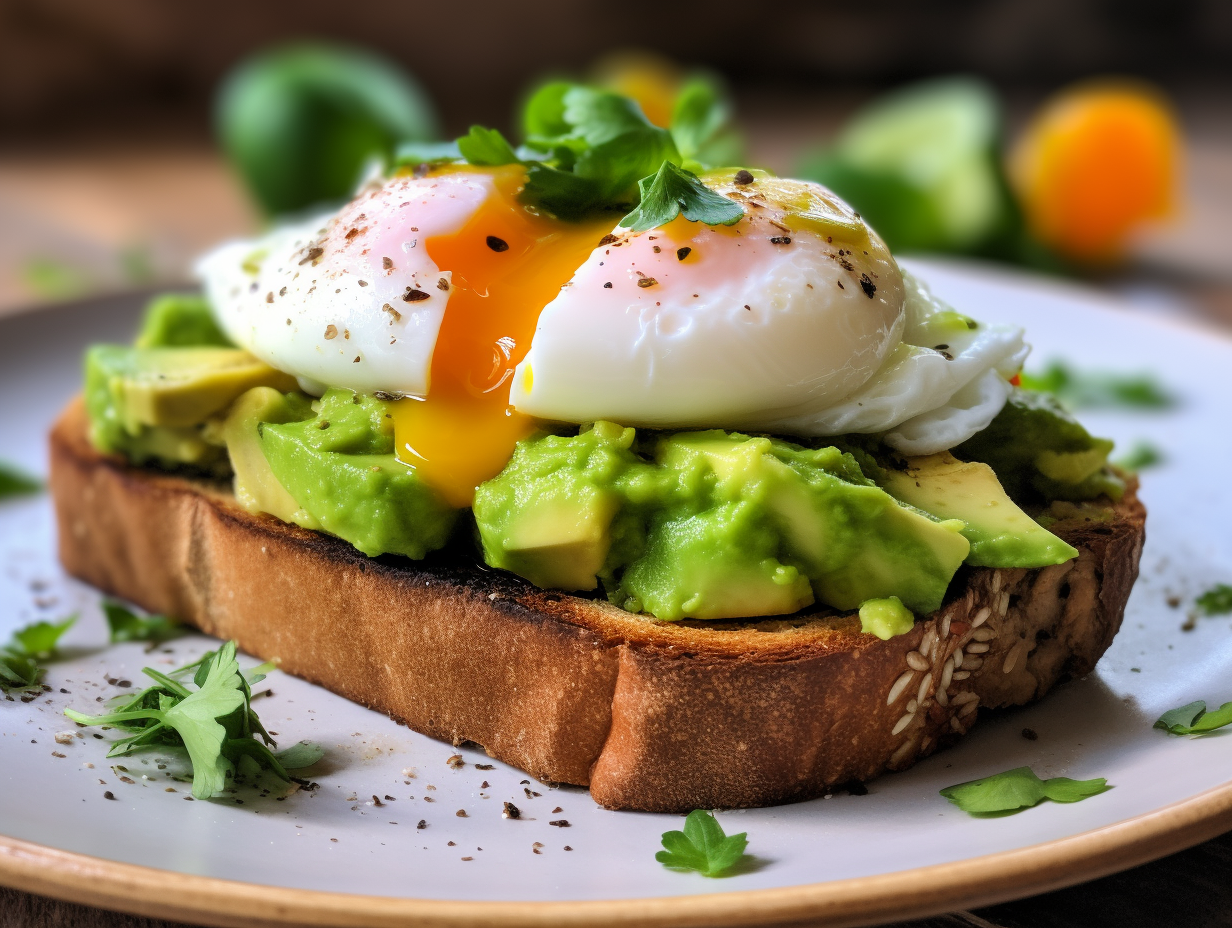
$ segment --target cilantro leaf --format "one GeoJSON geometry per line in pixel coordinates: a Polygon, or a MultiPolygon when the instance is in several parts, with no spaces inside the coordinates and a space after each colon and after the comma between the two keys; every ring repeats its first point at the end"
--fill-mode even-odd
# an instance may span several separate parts
{"type": "Polygon", "coordinates": [[[641,197],[640,205],[620,221],[619,226],[642,232],[664,225],[683,213],[687,220],[704,222],[710,225],[731,225],[743,218],[744,210],[738,203],[706,187],[695,175],[666,160],[653,177],[644,178],[640,183],[641,197]]]}
{"type": "Polygon", "coordinates": [[[1232,723],[1232,702],[1223,704],[1217,709],[1208,711],[1204,701],[1200,700],[1165,712],[1152,726],[1176,735],[1201,734],[1212,731],[1232,723]]]}
{"type": "Polygon", "coordinates": [[[744,857],[747,844],[747,833],[727,836],[711,812],[696,810],[687,815],[683,831],[670,831],[663,834],[661,839],[664,849],[656,853],[656,860],[670,869],[685,871],[692,870],[708,877],[720,877],[744,857]]]}
{"type": "Polygon", "coordinates": [[[1232,585],[1220,583],[1204,592],[1195,599],[1195,604],[1202,613],[1208,616],[1219,615],[1232,612],[1232,585]]]}
{"type": "Polygon", "coordinates": [[[168,616],[154,614],[139,616],[115,600],[104,599],[101,604],[110,632],[110,642],[115,643],[134,641],[144,641],[159,642],[171,639],[183,633],[183,628],[177,620],[168,616]]]}
{"type": "Polygon", "coordinates": [[[497,130],[474,125],[470,129],[468,135],[459,138],[456,144],[460,153],[471,165],[497,166],[519,163],[519,158],[503,135],[497,130]]]}
{"type": "Polygon", "coordinates": [[[131,734],[112,743],[108,756],[121,756],[157,743],[183,746],[188,752],[194,775],[193,796],[207,799],[224,787],[229,774],[268,770],[288,781],[287,766],[312,763],[321,756],[300,745],[287,751],[289,765],[268,748],[274,743],[251,707],[251,681],[258,682],[273,665],[268,663],[241,673],[233,640],[190,664],[165,674],[148,667],[143,672],[155,682],[102,716],[88,716],[66,708],[65,715],[83,725],[105,725],[131,734]],[[192,672],[194,690],[179,680],[192,672]]]}
{"type": "Polygon", "coordinates": [[[42,492],[45,488],[41,481],[25,473],[8,463],[0,461],[0,499],[16,496],[42,492]]]}
{"type": "Polygon", "coordinates": [[[60,622],[54,623],[40,621],[27,626],[15,632],[13,636],[13,643],[9,647],[32,659],[44,658],[54,654],[59,640],[65,632],[75,624],[78,615],[74,614],[60,622]]]}
{"type": "Polygon", "coordinates": [[[1126,374],[1104,371],[1081,372],[1058,360],[1054,360],[1039,374],[1021,373],[1021,384],[1024,388],[1053,394],[1070,408],[1134,407],[1163,409],[1174,406],[1177,400],[1159,385],[1151,374],[1126,374]]]}
{"type": "Polygon", "coordinates": [[[13,689],[28,689],[37,687],[43,670],[35,661],[24,655],[4,648],[0,653],[0,689],[8,690],[13,689]]]}
{"type": "Polygon", "coordinates": [[[1036,805],[1045,799],[1066,803],[1079,801],[1110,789],[1105,778],[1076,780],[1066,777],[1058,777],[1042,780],[1028,767],[1024,766],[983,778],[941,789],[940,794],[964,811],[976,816],[985,817],[1011,814],[1036,805]]]}

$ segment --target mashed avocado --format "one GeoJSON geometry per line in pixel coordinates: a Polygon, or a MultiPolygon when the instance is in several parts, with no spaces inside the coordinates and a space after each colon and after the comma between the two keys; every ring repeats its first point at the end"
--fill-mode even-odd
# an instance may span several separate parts
{"type": "Polygon", "coordinates": [[[1106,495],[1116,501],[1125,490],[1124,482],[1106,463],[1113,446],[1110,440],[1092,437],[1051,395],[1016,388],[1003,409],[987,428],[953,449],[953,455],[961,460],[982,462],[991,466],[1009,497],[1021,506],[1040,507],[1054,500],[1083,501],[1106,495]]]}
{"type": "Polygon", "coordinates": [[[869,599],[897,594],[913,610],[928,613],[939,606],[950,579],[969,551],[958,521],[941,522],[898,502],[863,475],[854,458],[834,448],[808,449],[779,440],[715,431],[660,435],[638,455],[633,430],[602,422],[574,437],[545,436],[522,441],[507,469],[477,490],[474,512],[486,560],[544,585],[591,590],[601,583],[611,599],[628,610],[649,612],[662,619],[715,618],[791,613],[817,600],[846,610],[869,599]]]}
{"type": "Polygon", "coordinates": [[[385,401],[333,388],[320,399],[315,417],[282,423],[263,422],[257,426],[258,442],[274,477],[299,507],[288,520],[336,535],[371,557],[391,552],[418,559],[448,542],[458,514],[408,466],[395,458],[392,425],[385,401]]]}

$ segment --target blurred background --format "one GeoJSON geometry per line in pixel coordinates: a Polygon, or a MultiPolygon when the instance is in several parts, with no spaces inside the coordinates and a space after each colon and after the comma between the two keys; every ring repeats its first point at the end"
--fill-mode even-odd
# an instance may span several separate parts
{"type": "Polygon", "coordinates": [[[667,121],[683,79],[700,71],[729,97],[743,150],[740,163],[823,180],[854,202],[899,251],[954,255],[1097,283],[1148,309],[1200,315],[1232,326],[1232,5],[1224,0],[970,0],[838,2],[601,3],[558,0],[432,4],[386,0],[172,3],[162,0],[6,0],[0,7],[0,312],[96,292],[186,282],[194,255],[223,238],[253,231],[276,216],[334,196],[322,171],[348,185],[374,154],[387,156],[399,142],[452,139],[474,122],[497,127],[520,140],[518,105],[537,81],[560,75],[600,83],[636,97],[652,121],[667,121]],[[260,54],[304,42],[318,43],[308,64],[260,54]],[[308,149],[330,152],[330,165],[299,163],[308,149]]]}

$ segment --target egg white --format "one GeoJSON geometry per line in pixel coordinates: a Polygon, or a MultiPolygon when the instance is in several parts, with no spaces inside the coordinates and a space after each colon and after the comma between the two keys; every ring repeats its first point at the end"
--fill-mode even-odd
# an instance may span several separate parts
{"type": "Polygon", "coordinates": [[[223,330],[238,344],[276,368],[297,376],[312,393],[326,385],[343,387],[362,392],[380,391],[423,396],[429,391],[431,357],[449,300],[452,273],[438,268],[422,243],[430,236],[456,233],[493,192],[492,178],[481,174],[456,174],[430,178],[399,177],[364,192],[336,214],[276,229],[259,239],[229,243],[206,255],[196,269],[223,330]]]}

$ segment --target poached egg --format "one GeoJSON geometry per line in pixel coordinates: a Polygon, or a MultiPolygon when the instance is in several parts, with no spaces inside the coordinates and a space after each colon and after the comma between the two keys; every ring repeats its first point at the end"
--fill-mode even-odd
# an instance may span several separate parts
{"type": "Polygon", "coordinates": [[[273,230],[259,240],[229,243],[204,257],[197,269],[221,325],[235,342],[317,394],[331,386],[390,397],[397,455],[456,506],[470,505],[475,486],[503,470],[517,442],[546,420],[579,423],[602,418],[637,427],[738,429],[810,437],[876,431],[905,454],[926,454],[952,447],[987,425],[1001,408],[1026,352],[1020,329],[983,326],[953,312],[897,266],[885,245],[852,209],[820,185],[758,175],[742,185],[731,172],[704,177],[710,187],[742,204],[746,215],[732,226],[710,226],[680,217],[648,233],[623,230],[611,215],[580,223],[559,221],[519,202],[524,170],[515,165],[497,168],[449,167],[420,177],[403,175],[371,185],[338,213],[273,230]]]}

